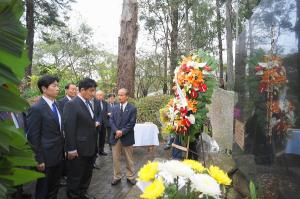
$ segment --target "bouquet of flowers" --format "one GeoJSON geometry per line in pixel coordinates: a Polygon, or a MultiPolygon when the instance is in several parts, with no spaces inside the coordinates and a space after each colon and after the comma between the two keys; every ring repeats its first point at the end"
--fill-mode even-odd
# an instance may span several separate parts
{"type": "Polygon", "coordinates": [[[183,161],[173,160],[162,162],[149,162],[140,169],[138,173],[138,181],[137,186],[144,192],[139,196],[144,199],[168,198],[166,199],[179,198],[177,197],[190,199],[197,198],[220,198],[225,190],[225,186],[229,186],[231,184],[231,180],[226,173],[216,166],[210,166],[209,168],[205,168],[202,164],[194,160],[187,159],[183,161]]]}
{"type": "Polygon", "coordinates": [[[287,93],[287,89],[286,84],[287,84],[286,71],[281,58],[277,56],[272,55],[265,55],[263,58],[263,62],[259,62],[255,68],[257,76],[261,77],[259,84],[259,92],[262,93],[266,92],[269,93],[269,96],[272,95],[272,100],[268,99],[266,103],[268,110],[272,115],[271,122],[271,126],[272,130],[278,134],[285,134],[288,128],[292,128],[295,124],[294,110],[295,108],[293,104],[286,98],[287,93]]]}
{"type": "Polygon", "coordinates": [[[256,72],[256,75],[261,76],[262,76],[259,86],[259,90],[261,93],[267,91],[270,86],[278,86],[286,84],[287,81],[286,76],[286,72],[284,67],[282,64],[282,60],[280,57],[274,56],[269,56],[265,55],[264,58],[264,62],[260,62],[255,68],[256,72]]]}
{"type": "Polygon", "coordinates": [[[175,70],[174,79],[173,78],[174,85],[173,90],[175,95],[164,108],[160,109],[160,118],[163,124],[162,133],[176,133],[182,135],[191,135],[193,140],[193,135],[200,132],[200,130],[207,117],[206,114],[208,112],[206,104],[209,104],[214,86],[216,85],[215,70],[217,66],[216,61],[206,53],[202,51],[198,51],[187,56],[183,56],[178,66],[175,70]]]}

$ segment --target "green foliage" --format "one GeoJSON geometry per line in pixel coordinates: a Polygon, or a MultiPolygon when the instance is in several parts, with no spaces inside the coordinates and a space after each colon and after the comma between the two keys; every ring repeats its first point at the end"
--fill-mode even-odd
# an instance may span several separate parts
{"type": "Polygon", "coordinates": [[[76,82],[83,77],[91,77],[95,74],[97,74],[97,65],[100,61],[99,57],[100,53],[99,49],[92,43],[93,33],[91,27],[84,23],[82,23],[76,30],[72,30],[68,28],[53,28],[49,34],[47,41],[41,41],[36,44],[35,49],[33,60],[33,63],[36,75],[39,75],[47,73],[53,74],[56,73],[59,77],[63,75],[70,81],[76,82]]]}
{"type": "Polygon", "coordinates": [[[256,189],[254,184],[251,180],[249,186],[249,187],[251,199],[256,199],[257,198],[256,195],[256,189]]]}
{"type": "Polygon", "coordinates": [[[100,77],[100,78],[98,81],[98,87],[106,93],[113,93],[114,89],[116,88],[117,76],[117,56],[113,54],[103,51],[102,50],[101,55],[102,59],[100,63],[96,66],[98,66],[98,73],[100,77]]]}
{"type": "Polygon", "coordinates": [[[136,95],[138,97],[143,97],[147,96],[149,92],[154,91],[158,91],[163,85],[163,69],[160,65],[159,61],[161,57],[151,54],[149,55],[144,55],[137,59],[135,75],[136,95]]]}
{"type": "Polygon", "coordinates": [[[265,53],[263,50],[258,50],[254,55],[247,60],[249,67],[249,76],[247,76],[246,81],[247,82],[246,84],[248,88],[250,94],[249,96],[249,100],[247,100],[245,108],[245,113],[248,115],[250,115],[253,110],[255,109],[255,105],[259,103],[262,103],[263,99],[262,98],[264,95],[258,92],[259,87],[260,77],[259,78],[256,74],[255,76],[255,67],[259,64],[257,63],[261,62],[265,53]]]}
{"type": "MultiPolygon", "coordinates": [[[[96,78],[98,79],[98,85],[100,89],[107,93],[112,93],[116,86],[117,64],[117,56],[108,52],[101,50],[98,46],[93,43],[93,31],[87,24],[83,23],[75,30],[66,27],[64,28],[53,28],[49,35],[47,40],[36,43],[33,61],[33,67],[34,75],[38,77],[45,74],[50,74],[58,76],[60,80],[61,90],[59,97],[64,94],[63,88],[65,84],[69,82],[76,83],[81,79],[85,77],[96,78]]],[[[29,90],[25,92],[25,96],[30,97],[36,93],[29,90]]],[[[35,83],[31,77],[31,85],[35,87],[35,83]]]]}
{"type": "Polygon", "coordinates": [[[51,27],[55,26],[62,27],[66,25],[64,22],[68,20],[67,11],[71,9],[71,3],[76,2],[76,0],[42,0],[44,1],[33,0],[34,6],[34,16],[35,24],[37,24],[37,26],[41,26],[42,27],[37,30],[41,30],[42,34],[41,34],[46,40],[48,35],[47,35],[45,31],[45,27],[51,27]]]}
{"type": "MultiPolygon", "coordinates": [[[[191,29],[191,44],[193,45],[193,49],[198,49],[200,48],[213,52],[214,49],[213,44],[214,39],[217,37],[217,31],[216,29],[218,24],[216,22],[213,17],[215,8],[214,5],[214,1],[206,1],[208,0],[202,1],[193,0],[191,1],[190,14],[190,19],[191,21],[189,25],[190,25],[191,29]]],[[[223,23],[219,23],[221,24],[223,30],[224,26],[223,23]]]]}
{"type": "Polygon", "coordinates": [[[150,96],[142,98],[137,99],[133,99],[129,100],[137,107],[137,122],[139,123],[148,122],[152,122],[160,127],[161,125],[159,118],[159,109],[160,109],[170,100],[171,96],[165,95],[157,95],[155,96],[150,96]]]}
{"type": "MultiPolygon", "coordinates": [[[[0,84],[0,94],[1,98],[0,105],[0,111],[17,112],[25,111],[28,106],[28,103],[20,97],[18,87],[24,75],[24,69],[29,63],[27,56],[27,51],[25,50],[24,41],[26,34],[25,29],[20,22],[20,18],[23,12],[22,1],[20,0],[11,0],[11,1],[0,2],[0,84]]],[[[29,170],[20,168],[20,166],[35,166],[36,164],[34,157],[25,137],[23,130],[16,129],[12,122],[2,121],[0,125],[0,197],[5,198],[10,194],[9,191],[14,186],[29,182],[43,176],[43,174],[29,170]]]]}

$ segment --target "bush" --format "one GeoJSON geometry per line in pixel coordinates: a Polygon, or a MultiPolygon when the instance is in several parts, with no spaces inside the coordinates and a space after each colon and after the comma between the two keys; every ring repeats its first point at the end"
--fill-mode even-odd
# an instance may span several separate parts
{"type": "Polygon", "coordinates": [[[168,102],[172,96],[166,95],[157,95],[155,96],[150,96],[142,98],[136,99],[130,99],[130,102],[134,104],[136,106],[137,110],[137,122],[139,123],[148,122],[152,122],[158,126],[159,127],[161,127],[161,125],[159,117],[159,110],[168,103],[168,102]]]}

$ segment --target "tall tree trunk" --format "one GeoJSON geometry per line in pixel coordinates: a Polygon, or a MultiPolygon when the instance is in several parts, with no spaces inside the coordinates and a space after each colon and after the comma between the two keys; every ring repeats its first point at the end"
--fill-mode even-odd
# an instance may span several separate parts
{"type": "MultiPolygon", "coordinates": [[[[249,35],[249,43],[250,53],[250,57],[252,57],[254,52],[254,46],[253,31],[253,26],[251,16],[248,21],[249,35]]],[[[249,1],[250,0],[247,0],[247,8],[249,12],[252,7],[249,1]]],[[[253,74],[254,76],[254,73],[253,74]]]]}
{"type": "Polygon", "coordinates": [[[189,10],[190,6],[189,4],[189,0],[185,0],[185,28],[186,34],[185,36],[186,42],[185,46],[186,44],[186,52],[192,51],[191,50],[191,38],[189,26],[189,10]]]}
{"type": "Polygon", "coordinates": [[[163,78],[163,94],[167,94],[168,86],[167,87],[168,81],[167,73],[168,67],[168,36],[167,36],[164,47],[164,63],[163,78]]]}
{"type": "MultiPolygon", "coordinates": [[[[297,14],[297,18],[296,22],[295,27],[296,36],[298,40],[297,47],[298,45],[298,51],[296,60],[298,64],[297,70],[298,74],[297,82],[298,88],[297,90],[299,91],[300,80],[299,76],[300,78],[300,1],[296,1],[297,14]]],[[[300,121],[299,116],[296,121],[296,126],[300,124],[300,121]]],[[[296,92],[298,97],[298,101],[300,101],[300,92],[296,92]]],[[[299,107],[297,107],[296,110],[296,112],[299,111],[299,107]]]]}
{"type": "Polygon", "coordinates": [[[250,57],[253,56],[254,50],[254,44],[253,31],[253,27],[252,20],[250,19],[248,20],[249,34],[249,41],[250,57]]]}
{"type": "Polygon", "coordinates": [[[171,40],[170,60],[170,73],[171,80],[170,85],[170,89],[172,89],[173,85],[173,80],[175,68],[177,67],[178,47],[178,21],[179,17],[178,4],[179,4],[177,0],[173,0],[175,1],[171,1],[171,24],[172,30],[170,34],[171,40]]]}
{"type": "Polygon", "coordinates": [[[222,37],[222,30],[220,9],[220,0],[216,0],[216,4],[217,20],[217,28],[218,42],[219,58],[220,75],[220,86],[223,87],[224,85],[223,67],[223,54],[222,37]]]}
{"type": "Polygon", "coordinates": [[[225,24],[226,28],[226,35],[227,53],[227,89],[229,90],[233,90],[234,86],[234,73],[233,62],[233,58],[232,39],[232,31],[231,14],[232,0],[227,0],[226,5],[226,20],[225,24]]]}
{"type": "Polygon", "coordinates": [[[138,26],[137,22],[138,12],[137,0],[123,0],[123,4],[121,20],[121,31],[118,43],[118,58],[117,63],[118,67],[117,76],[117,89],[124,88],[128,89],[130,97],[134,97],[134,91],[135,69],[135,61],[136,43],[138,31],[138,26]]]}
{"type": "MultiPolygon", "coordinates": [[[[168,69],[168,47],[169,43],[168,45],[169,37],[169,30],[168,26],[169,18],[168,15],[166,21],[167,21],[165,31],[165,36],[164,53],[164,63],[163,80],[163,94],[167,94],[168,88],[168,77],[167,73],[168,69]]],[[[170,90],[171,92],[171,88],[172,88],[171,86],[170,90]]]]}
{"type": "MultiPolygon", "coordinates": [[[[246,97],[246,61],[247,57],[246,42],[246,29],[244,29],[244,30],[237,39],[238,40],[239,40],[236,44],[236,53],[235,70],[236,76],[235,74],[236,79],[235,84],[235,90],[238,94],[238,102],[237,106],[242,105],[239,103],[245,103],[246,97]]],[[[243,109],[241,109],[241,118],[243,118],[243,109]]]]}
{"type": "Polygon", "coordinates": [[[32,59],[33,55],[34,37],[34,30],[35,26],[34,19],[34,0],[25,0],[26,12],[26,27],[28,32],[27,34],[26,43],[28,47],[28,55],[30,62],[30,63],[26,69],[25,70],[25,77],[28,82],[31,79],[29,78],[32,74],[32,59]]]}

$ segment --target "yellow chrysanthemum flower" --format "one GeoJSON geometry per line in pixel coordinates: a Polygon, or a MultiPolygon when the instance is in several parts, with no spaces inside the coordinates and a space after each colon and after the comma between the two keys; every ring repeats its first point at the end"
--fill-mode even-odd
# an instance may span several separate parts
{"type": "Polygon", "coordinates": [[[231,184],[231,180],[228,176],[227,173],[226,173],[218,167],[216,166],[210,166],[208,171],[211,177],[212,177],[220,184],[225,185],[229,185],[231,184]]]}
{"type": "Polygon", "coordinates": [[[201,173],[207,169],[204,167],[203,166],[200,162],[194,160],[186,159],[183,161],[184,164],[190,167],[198,173],[201,173]]]}
{"type": "Polygon", "coordinates": [[[163,183],[162,179],[155,179],[157,180],[153,180],[155,181],[147,187],[146,187],[144,192],[140,197],[144,199],[155,199],[159,197],[162,197],[164,193],[165,188],[163,183]]]}
{"type": "Polygon", "coordinates": [[[147,182],[154,179],[156,174],[158,171],[158,162],[150,162],[150,161],[140,169],[138,173],[138,179],[141,181],[147,182]]]}

